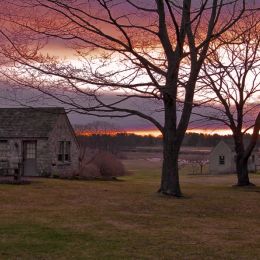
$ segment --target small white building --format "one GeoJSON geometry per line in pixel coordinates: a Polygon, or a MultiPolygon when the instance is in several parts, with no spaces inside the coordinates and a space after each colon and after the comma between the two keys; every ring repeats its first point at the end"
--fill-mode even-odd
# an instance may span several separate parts
{"type": "MultiPolygon", "coordinates": [[[[235,173],[236,171],[236,155],[234,147],[228,144],[222,140],[213,148],[210,154],[209,159],[209,172],[212,174],[216,174],[235,173]]],[[[248,161],[248,168],[249,172],[255,172],[259,170],[260,164],[260,153],[258,149],[254,149],[248,161]]]]}

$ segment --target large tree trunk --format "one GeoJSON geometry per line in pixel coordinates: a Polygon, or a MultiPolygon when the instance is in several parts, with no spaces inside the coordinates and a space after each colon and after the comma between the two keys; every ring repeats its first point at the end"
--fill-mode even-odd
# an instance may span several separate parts
{"type": "Polygon", "coordinates": [[[245,186],[249,185],[250,182],[249,181],[248,171],[247,160],[244,160],[243,157],[241,159],[237,159],[236,165],[236,169],[238,181],[237,185],[240,186],[245,186]]]}
{"type": "Polygon", "coordinates": [[[251,183],[249,179],[248,164],[248,158],[246,158],[242,155],[238,155],[237,157],[236,166],[237,177],[238,179],[237,186],[253,186],[255,185],[251,183]]]}
{"type": "Polygon", "coordinates": [[[248,160],[251,154],[254,147],[253,145],[251,149],[245,149],[244,144],[243,135],[241,132],[241,126],[239,130],[240,131],[233,131],[234,133],[233,135],[235,144],[236,158],[236,164],[237,182],[237,186],[251,186],[254,184],[250,183],[248,169],[248,160]]]}
{"type": "Polygon", "coordinates": [[[238,135],[235,131],[233,131],[234,135],[237,156],[236,167],[237,174],[238,178],[238,182],[237,185],[240,186],[256,186],[249,181],[248,166],[248,160],[253,150],[256,145],[258,139],[260,127],[260,113],[258,113],[258,115],[255,121],[255,125],[253,131],[250,142],[246,149],[244,149],[243,140],[243,136],[241,133],[241,129],[238,135]]]}
{"type": "Polygon", "coordinates": [[[178,164],[178,160],[179,148],[175,145],[173,141],[173,137],[170,137],[170,141],[165,135],[163,142],[164,142],[163,147],[163,164],[162,171],[161,186],[159,190],[159,192],[163,194],[172,196],[181,197],[182,195],[179,182],[178,164]]]}
{"type": "Polygon", "coordinates": [[[179,152],[181,144],[181,138],[177,138],[176,134],[176,123],[175,110],[174,106],[171,101],[171,99],[169,99],[165,106],[165,121],[163,137],[163,162],[161,182],[161,186],[159,190],[160,193],[171,196],[180,197],[182,196],[179,181],[178,164],[178,160],[179,152]]]}

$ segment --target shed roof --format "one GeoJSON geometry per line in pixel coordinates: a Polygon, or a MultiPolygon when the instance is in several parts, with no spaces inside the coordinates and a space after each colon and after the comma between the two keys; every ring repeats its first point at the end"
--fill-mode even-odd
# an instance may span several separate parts
{"type": "Polygon", "coordinates": [[[47,137],[53,128],[60,114],[65,114],[64,108],[56,107],[42,107],[38,108],[0,108],[0,138],[35,138],[40,137],[42,138],[47,137]]]}

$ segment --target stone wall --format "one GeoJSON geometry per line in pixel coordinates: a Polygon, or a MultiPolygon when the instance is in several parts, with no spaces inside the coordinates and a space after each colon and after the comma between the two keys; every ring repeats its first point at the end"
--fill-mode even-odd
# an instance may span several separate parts
{"type": "Polygon", "coordinates": [[[18,163],[21,162],[22,162],[22,141],[19,139],[4,139],[8,141],[7,145],[7,149],[5,152],[1,153],[0,160],[3,161],[8,161],[8,164],[9,170],[8,174],[13,174],[13,170],[16,168],[18,168],[18,163]]]}
{"type": "Polygon", "coordinates": [[[51,157],[52,165],[51,170],[52,174],[62,174],[71,173],[77,171],[79,167],[79,147],[77,142],[72,128],[68,120],[66,115],[60,115],[58,120],[55,126],[50,135],[49,140],[49,144],[50,154],[52,154],[52,159],[51,157]],[[62,162],[58,161],[59,142],[61,141],[69,141],[71,145],[71,149],[70,154],[71,154],[71,158],[70,162],[62,162]]]}
{"type": "Polygon", "coordinates": [[[49,148],[49,143],[47,138],[45,139],[38,139],[37,142],[37,169],[40,176],[51,174],[52,166],[52,155],[49,148]]]}
{"type": "Polygon", "coordinates": [[[40,176],[43,172],[49,172],[51,171],[51,167],[50,154],[48,147],[48,142],[47,138],[36,139],[34,138],[25,138],[21,139],[15,138],[11,138],[13,139],[3,139],[8,141],[8,148],[5,152],[0,154],[0,161],[8,161],[9,166],[9,170],[8,174],[12,175],[14,173],[14,169],[18,169],[18,163],[22,163],[23,161],[23,141],[37,141],[36,149],[37,171],[40,176]]]}

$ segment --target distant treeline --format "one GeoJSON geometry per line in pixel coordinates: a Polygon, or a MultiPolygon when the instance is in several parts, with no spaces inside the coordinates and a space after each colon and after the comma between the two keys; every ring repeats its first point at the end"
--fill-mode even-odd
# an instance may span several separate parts
{"type": "MultiPolygon", "coordinates": [[[[83,145],[92,148],[97,148],[107,150],[114,151],[127,148],[131,148],[139,146],[162,146],[162,137],[146,136],[141,136],[133,134],[121,133],[113,135],[107,135],[95,134],[86,136],[80,135],[78,137],[79,142],[83,145]]],[[[216,145],[220,140],[224,140],[228,143],[233,143],[233,137],[231,136],[208,135],[193,133],[186,134],[184,139],[183,146],[204,147],[211,147],[216,145]]],[[[249,139],[250,135],[246,135],[244,139],[249,139]]]]}

